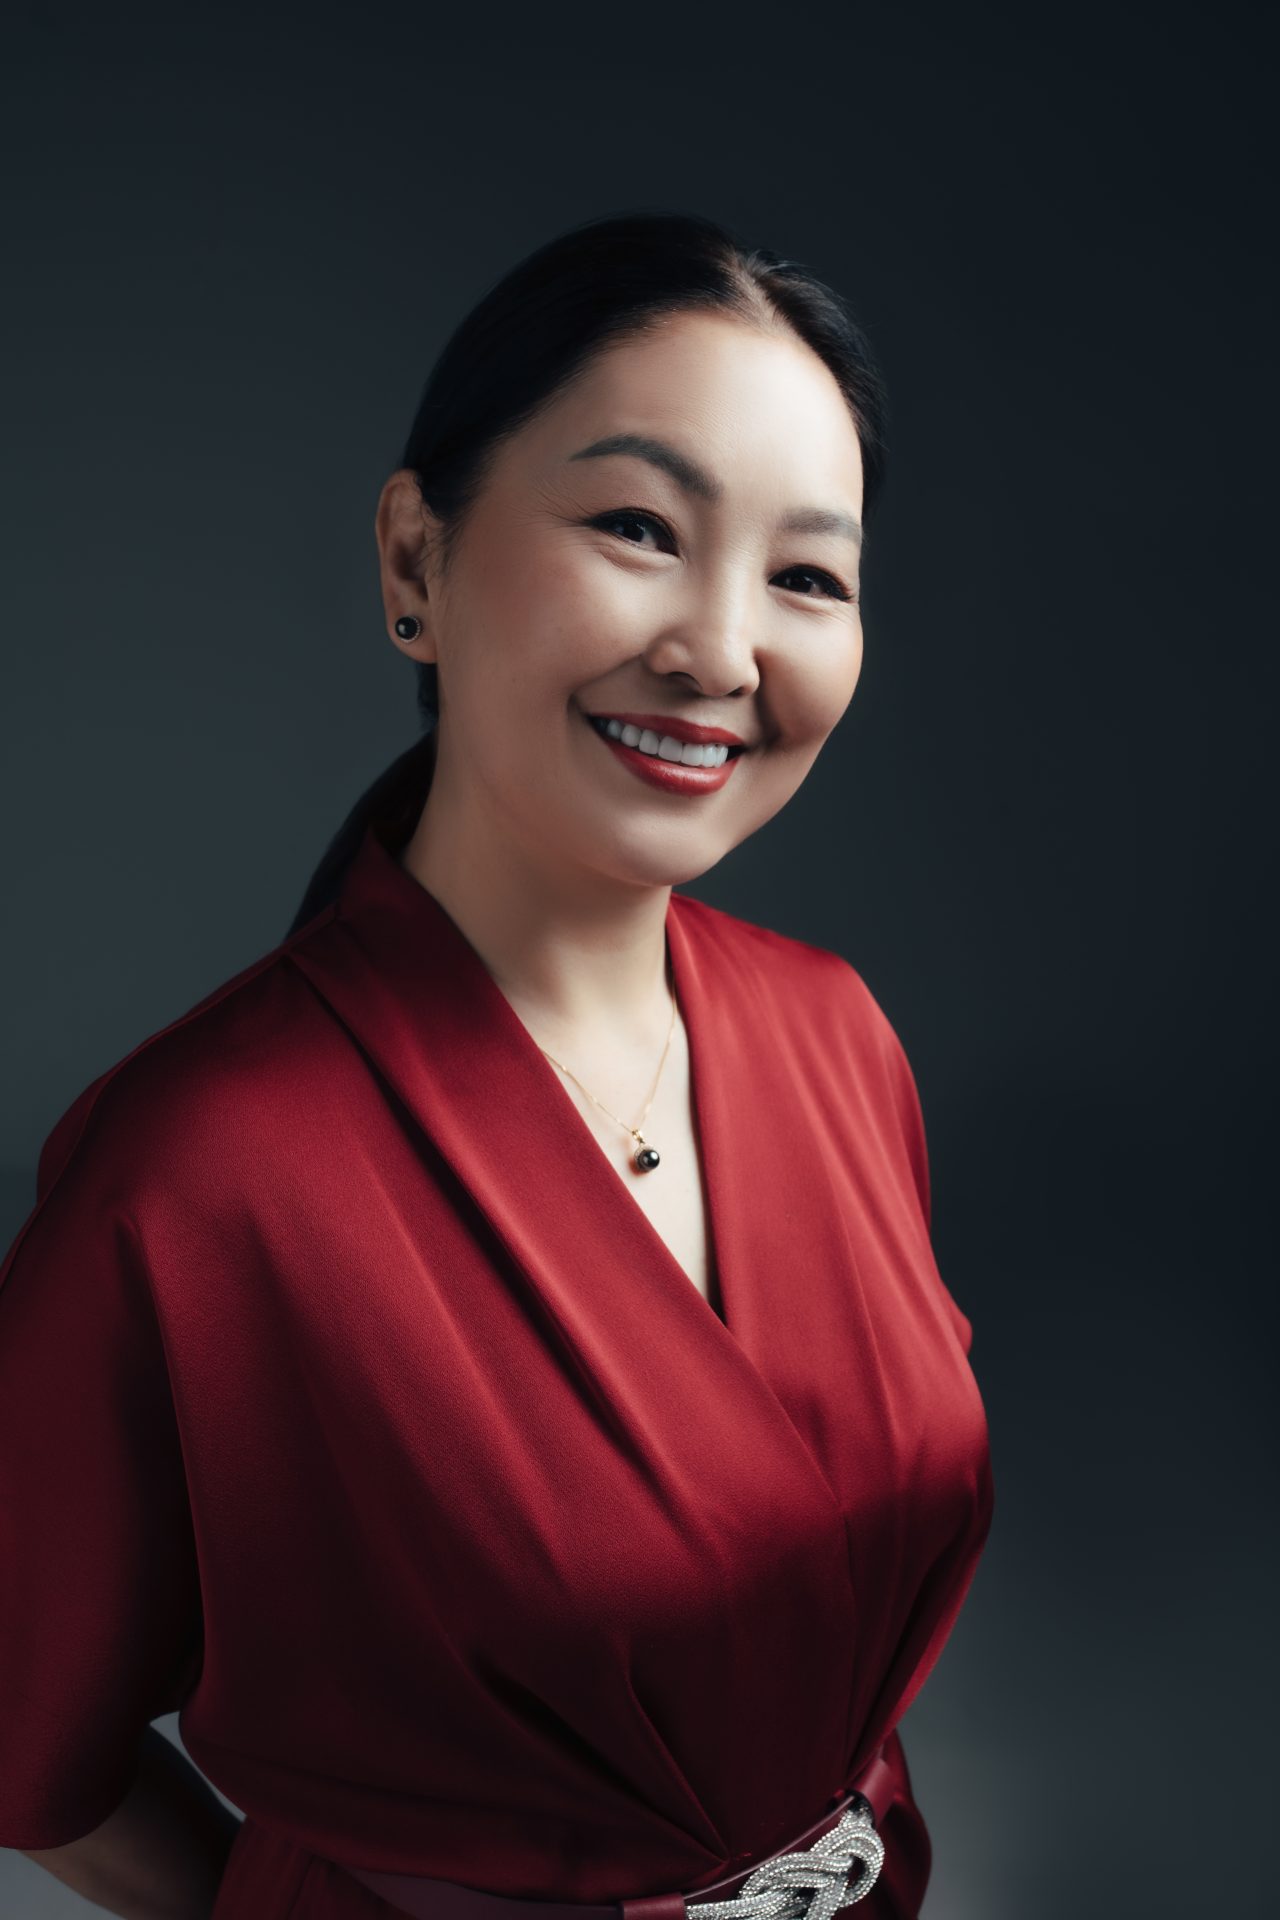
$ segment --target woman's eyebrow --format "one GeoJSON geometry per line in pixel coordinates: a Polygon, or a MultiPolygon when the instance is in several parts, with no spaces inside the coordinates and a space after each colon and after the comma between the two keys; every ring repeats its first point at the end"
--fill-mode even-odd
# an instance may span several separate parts
{"type": "MultiPolygon", "coordinates": [[[[716,504],[723,496],[723,485],[673,446],[659,439],[635,433],[617,433],[597,440],[568,457],[573,460],[629,454],[644,460],[668,474],[686,492],[716,504]]],[[[794,509],[779,524],[784,531],[811,532],[830,532],[844,535],[860,548],[862,541],[862,527],[857,518],[841,510],[817,508],[794,509]]]]}

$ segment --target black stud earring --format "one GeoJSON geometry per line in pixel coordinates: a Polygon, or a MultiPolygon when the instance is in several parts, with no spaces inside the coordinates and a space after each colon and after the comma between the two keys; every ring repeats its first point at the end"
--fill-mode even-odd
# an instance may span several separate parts
{"type": "Polygon", "coordinates": [[[394,629],[398,637],[406,641],[416,638],[421,631],[421,623],[415,616],[401,616],[394,622],[394,629]]]}

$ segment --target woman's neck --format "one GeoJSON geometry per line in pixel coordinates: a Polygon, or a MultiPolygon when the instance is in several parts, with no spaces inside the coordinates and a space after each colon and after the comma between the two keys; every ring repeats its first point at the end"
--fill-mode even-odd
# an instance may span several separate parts
{"type": "Polygon", "coordinates": [[[671,989],[665,934],[671,887],[636,888],[540,870],[524,849],[460,829],[433,813],[429,802],[397,857],[402,867],[437,900],[474,948],[506,998],[542,1045],[557,1053],[557,1039],[567,1047],[635,1049],[645,1054],[662,1045],[671,1021],[671,989]]]}

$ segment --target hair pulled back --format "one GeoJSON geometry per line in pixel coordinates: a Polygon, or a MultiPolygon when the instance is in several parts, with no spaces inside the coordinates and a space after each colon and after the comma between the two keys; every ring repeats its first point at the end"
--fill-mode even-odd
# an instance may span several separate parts
{"type": "MultiPolygon", "coordinates": [[[[885,473],[888,408],[884,384],[866,338],[844,301],[806,267],[763,248],[748,248],[715,222],[686,213],[636,211],[580,224],[535,250],[489,289],[448,338],[427,380],[400,464],[415,473],[423,500],[441,523],[438,565],[447,574],[464,523],[503,444],[545,408],[602,350],[642,333],[660,317],[695,310],[721,313],[760,327],[784,323],[823,360],[844,394],[859,440],[864,472],[863,524],[874,511],[885,473]]],[[[319,862],[288,932],[296,932],[335,898],[368,824],[376,820],[399,843],[411,833],[429,791],[438,708],[436,666],[415,661],[420,734],[358,798],[319,862]]]]}

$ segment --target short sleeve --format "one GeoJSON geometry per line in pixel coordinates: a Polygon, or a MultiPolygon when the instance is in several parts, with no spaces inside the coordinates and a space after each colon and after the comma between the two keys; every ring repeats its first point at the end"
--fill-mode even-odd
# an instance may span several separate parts
{"type": "Polygon", "coordinates": [[[41,1153],[36,1203],[0,1266],[0,1847],[37,1850],[68,1844],[98,1826],[126,1796],[136,1777],[140,1746],[148,1724],[182,1704],[198,1672],[203,1647],[198,1568],[179,1433],[154,1299],[114,1162],[123,1155],[95,1110],[106,1076],[82,1094],[54,1128],[41,1153]]]}
{"type": "MultiPolygon", "coordinates": [[[[926,1228],[932,1238],[932,1207],[928,1149],[922,1105],[916,1081],[901,1041],[886,1018],[890,1057],[897,1094],[900,1122],[926,1228]]],[[[941,1282],[948,1312],[967,1357],[972,1352],[973,1328],[970,1319],[961,1309],[948,1288],[941,1282]]]]}
{"type": "Polygon", "coordinates": [[[932,1205],[928,1150],[922,1105],[916,1081],[903,1046],[892,1026],[882,1014],[884,1040],[893,1082],[898,1116],[913,1177],[926,1227],[932,1230],[932,1205]]]}
{"type": "MultiPolygon", "coordinates": [[[[907,1055],[896,1030],[858,971],[840,956],[841,978],[846,987],[852,979],[858,1004],[870,1022],[884,1073],[888,1079],[897,1126],[927,1235],[932,1241],[932,1198],[928,1147],[922,1104],[917,1083],[907,1055]]],[[[938,1274],[946,1308],[966,1356],[972,1354],[973,1326],[938,1274]]]]}

